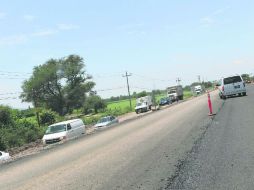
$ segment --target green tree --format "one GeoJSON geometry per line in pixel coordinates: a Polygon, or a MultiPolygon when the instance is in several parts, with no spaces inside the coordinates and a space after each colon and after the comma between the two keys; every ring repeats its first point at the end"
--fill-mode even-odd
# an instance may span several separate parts
{"type": "Polygon", "coordinates": [[[139,93],[136,95],[136,99],[137,98],[143,97],[148,95],[149,94],[145,91],[143,91],[139,93]]]}
{"type": "Polygon", "coordinates": [[[91,111],[89,110],[94,110],[94,111],[97,115],[98,111],[98,110],[106,108],[106,104],[104,100],[102,100],[99,96],[95,96],[95,95],[93,96],[89,96],[86,101],[84,106],[84,110],[83,108],[85,114],[87,114],[91,111]]]}
{"type": "Polygon", "coordinates": [[[244,81],[247,82],[245,81],[250,81],[251,79],[250,75],[248,74],[243,74],[241,75],[244,81]]]}
{"type": "Polygon", "coordinates": [[[95,83],[90,80],[91,76],[87,75],[85,69],[84,59],[77,55],[71,55],[67,57],[60,59],[51,59],[44,64],[39,66],[36,66],[33,71],[33,75],[28,80],[24,81],[22,86],[23,92],[21,95],[22,100],[28,102],[32,102],[35,107],[42,107],[53,110],[61,115],[70,112],[74,109],[82,107],[86,96],[86,93],[92,90],[95,85],[95,83]]]}

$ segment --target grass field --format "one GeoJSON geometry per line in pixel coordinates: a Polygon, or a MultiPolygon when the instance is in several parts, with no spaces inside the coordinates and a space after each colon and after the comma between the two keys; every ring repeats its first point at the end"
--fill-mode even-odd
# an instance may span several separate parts
{"type": "MultiPolygon", "coordinates": [[[[115,110],[120,109],[125,109],[129,108],[130,104],[129,105],[129,100],[121,100],[123,101],[109,102],[107,105],[107,109],[115,110]]],[[[186,99],[192,96],[193,96],[191,91],[184,91],[184,99],[186,99]]],[[[156,98],[156,102],[157,102],[162,98],[167,96],[164,94],[160,94],[162,95],[157,95],[156,98]]],[[[132,99],[131,102],[132,100],[132,110],[133,112],[136,104],[136,99],[132,99]]]]}

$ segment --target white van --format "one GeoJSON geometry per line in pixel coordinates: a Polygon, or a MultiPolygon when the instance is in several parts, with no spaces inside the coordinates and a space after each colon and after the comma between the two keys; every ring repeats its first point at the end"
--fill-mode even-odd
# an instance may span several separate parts
{"type": "Polygon", "coordinates": [[[222,78],[219,83],[219,95],[221,99],[225,99],[229,96],[237,95],[242,96],[240,95],[246,96],[246,89],[245,84],[241,76],[239,75],[233,75],[235,76],[225,77],[227,78],[222,78]]]}
{"type": "Polygon", "coordinates": [[[85,134],[85,126],[82,120],[80,119],[76,119],[74,120],[70,120],[58,123],[48,126],[48,127],[42,140],[43,142],[43,144],[51,144],[70,139],[80,136],[83,134],[85,134]]]}

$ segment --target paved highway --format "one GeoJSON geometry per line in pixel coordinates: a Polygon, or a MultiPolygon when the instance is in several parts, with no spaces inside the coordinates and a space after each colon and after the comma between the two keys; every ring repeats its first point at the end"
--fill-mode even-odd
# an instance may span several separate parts
{"type": "Polygon", "coordinates": [[[184,161],[175,178],[170,184],[167,189],[199,189],[203,190],[210,189],[222,190],[226,189],[235,190],[250,190],[254,189],[254,86],[248,86],[247,90],[248,96],[242,97],[230,98],[226,100],[224,105],[218,116],[217,115],[212,125],[208,129],[206,133],[200,142],[194,146],[193,150],[184,161]]]}
{"type": "Polygon", "coordinates": [[[247,189],[253,185],[254,140],[253,136],[254,132],[253,126],[254,120],[253,113],[254,87],[248,87],[248,96],[228,99],[224,102],[218,98],[217,92],[213,92],[211,96],[217,116],[213,119],[208,117],[207,96],[204,95],[157,112],[144,116],[140,118],[77,140],[71,141],[40,153],[11,163],[0,166],[0,190],[18,189],[22,190],[27,189],[57,189],[61,190],[68,189],[78,190],[91,189],[142,189],[146,190],[153,189],[228,189],[243,187],[247,189]]]}

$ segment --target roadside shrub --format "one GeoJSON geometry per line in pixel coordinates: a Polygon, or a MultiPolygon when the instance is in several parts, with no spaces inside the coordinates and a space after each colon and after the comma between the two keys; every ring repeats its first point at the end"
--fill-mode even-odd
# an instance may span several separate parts
{"type": "Polygon", "coordinates": [[[0,150],[1,150],[5,151],[8,147],[8,144],[6,140],[5,133],[5,129],[0,129],[0,150]]]}
{"type": "Polygon", "coordinates": [[[25,144],[30,143],[42,138],[43,135],[45,131],[45,128],[43,127],[40,128],[35,124],[34,123],[24,119],[25,120],[18,120],[18,121],[14,123],[14,126],[7,128],[1,128],[0,131],[0,150],[7,150],[11,148],[18,147],[19,147],[25,144]]]}
{"type": "Polygon", "coordinates": [[[84,117],[83,120],[86,125],[89,125],[97,123],[97,121],[103,116],[99,115],[92,115],[94,116],[84,117]]]}
{"type": "Polygon", "coordinates": [[[0,106],[0,126],[8,126],[13,124],[13,117],[12,119],[11,109],[8,107],[4,106],[0,106]]]}
{"type": "Polygon", "coordinates": [[[27,118],[35,116],[35,112],[34,109],[29,108],[31,109],[21,110],[20,112],[20,116],[21,114],[20,118],[27,118]]]}
{"type": "Polygon", "coordinates": [[[56,122],[57,118],[57,113],[54,112],[50,110],[42,110],[42,112],[40,114],[40,123],[43,125],[50,125],[56,122]]]}

